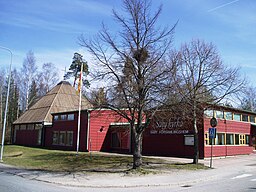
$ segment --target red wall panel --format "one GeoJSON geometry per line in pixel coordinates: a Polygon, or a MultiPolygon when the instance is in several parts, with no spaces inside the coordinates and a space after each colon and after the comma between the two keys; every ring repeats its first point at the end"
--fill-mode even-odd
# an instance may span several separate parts
{"type": "MultiPolygon", "coordinates": [[[[248,122],[243,122],[231,120],[218,119],[218,124],[216,128],[217,132],[222,133],[230,133],[243,134],[250,135],[251,131],[251,124],[248,122]]],[[[253,147],[248,145],[213,145],[213,156],[229,156],[245,154],[249,154],[253,152],[253,147]]],[[[205,118],[204,121],[204,128],[206,134],[211,126],[210,125],[210,118],[205,118]]],[[[211,146],[209,145],[205,145],[204,149],[205,157],[210,157],[211,155],[211,146]]]]}
{"type": "Polygon", "coordinates": [[[93,110],[95,111],[90,111],[90,128],[89,133],[90,131],[90,138],[89,136],[90,142],[90,150],[93,151],[110,151],[111,149],[111,134],[109,130],[111,123],[127,123],[127,120],[126,120],[119,115],[114,112],[110,110],[93,110]]]}
{"type": "MultiPolygon", "coordinates": [[[[53,121],[53,126],[45,129],[45,146],[49,148],[55,149],[68,150],[76,150],[77,146],[77,140],[78,120],[78,112],[73,112],[75,118],[73,119],[75,120],[63,120],[53,121]],[[66,146],[54,145],[52,144],[53,132],[55,131],[73,131],[73,145],[71,146],[66,146]]],[[[81,111],[80,131],[80,138],[79,147],[79,151],[86,151],[87,149],[87,139],[86,141],[87,135],[87,122],[88,118],[87,115],[87,111],[81,111]]]]}
{"type": "Polygon", "coordinates": [[[38,130],[17,130],[16,133],[16,140],[15,144],[29,146],[37,146],[38,144],[37,145],[38,135],[38,130]]]}
{"type": "MultiPolygon", "coordinates": [[[[224,146],[213,145],[213,157],[226,156],[230,156],[239,155],[248,154],[252,153],[252,147],[250,146],[228,146],[222,145],[224,146]]],[[[211,157],[211,146],[209,145],[210,146],[205,146],[205,158],[207,158],[211,157]]]]}

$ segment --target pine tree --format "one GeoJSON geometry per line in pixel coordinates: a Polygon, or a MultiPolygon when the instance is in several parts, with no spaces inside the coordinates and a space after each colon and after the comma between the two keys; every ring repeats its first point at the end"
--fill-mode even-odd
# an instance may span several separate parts
{"type": "Polygon", "coordinates": [[[84,60],[82,55],[78,53],[74,53],[74,54],[73,60],[69,68],[69,71],[64,75],[64,79],[67,79],[74,78],[74,81],[73,86],[75,87],[76,80],[79,78],[82,64],[83,64],[83,86],[89,86],[89,83],[87,79],[85,79],[86,77],[89,73],[88,69],[88,65],[86,61],[84,60]]]}

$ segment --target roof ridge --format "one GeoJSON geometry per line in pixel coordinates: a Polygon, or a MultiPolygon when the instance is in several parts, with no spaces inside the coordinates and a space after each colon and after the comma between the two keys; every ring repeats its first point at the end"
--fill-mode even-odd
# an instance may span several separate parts
{"type": "Polygon", "coordinates": [[[49,113],[50,115],[51,108],[52,110],[53,103],[54,103],[56,99],[58,94],[59,94],[61,87],[63,84],[61,83],[59,88],[57,92],[56,92],[53,100],[49,108],[49,110],[48,110],[46,115],[45,116],[44,121],[47,117],[49,113]]]}

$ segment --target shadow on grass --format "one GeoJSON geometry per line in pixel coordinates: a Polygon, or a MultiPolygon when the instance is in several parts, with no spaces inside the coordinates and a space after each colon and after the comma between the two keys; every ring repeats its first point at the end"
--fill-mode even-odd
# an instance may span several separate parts
{"type": "Polygon", "coordinates": [[[112,156],[96,155],[91,156],[88,154],[83,154],[75,155],[77,154],[57,153],[48,153],[50,154],[45,154],[34,156],[33,156],[31,160],[36,161],[41,164],[42,169],[44,169],[50,171],[56,171],[79,172],[83,171],[94,172],[119,173],[127,171],[131,166],[132,159],[129,157],[112,156]]]}

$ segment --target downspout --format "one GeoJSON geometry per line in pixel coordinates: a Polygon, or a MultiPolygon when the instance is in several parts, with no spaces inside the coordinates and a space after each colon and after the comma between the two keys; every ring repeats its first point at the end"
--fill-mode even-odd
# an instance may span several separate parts
{"type": "Polygon", "coordinates": [[[90,127],[90,111],[86,111],[88,112],[87,126],[87,144],[86,142],[87,149],[88,153],[90,149],[91,150],[89,147],[89,141],[90,127]]]}

